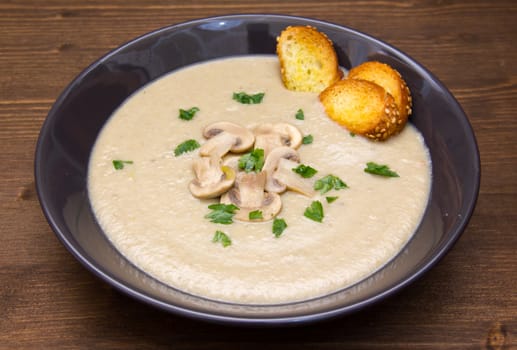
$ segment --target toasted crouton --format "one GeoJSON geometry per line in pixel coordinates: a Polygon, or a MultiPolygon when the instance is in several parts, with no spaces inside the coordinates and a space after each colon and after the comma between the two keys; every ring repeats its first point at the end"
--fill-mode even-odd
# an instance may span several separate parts
{"type": "Polygon", "coordinates": [[[399,72],[388,65],[377,61],[368,61],[370,62],[365,62],[351,69],[348,75],[348,79],[359,79],[373,82],[384,88],[388,93],[392,95],[398,108],[398,114],[396,113],[398,132],[402,129],[407,121],[409,114],[411,115],[412,101],[409,89],[399,72]]]}
{"type": "Polygon", "coordinates": [[[341,79],[343,74],[339,67],[336,52],[334,51],[333,44],[325,34],[320,32],[313,27],[307,26],[288,26],[280,35],[277,39],[277,54],[279,58],[281,71],[282,80],[287,89],[296,91],[315,92],[320,92],[333,83],[341,79]]]}
{"type": "Polygon", "coordinates": [[[353,79],[345,79],[335,83],[320,93],[319,97],[324,106],[325,110],[329,117],[341,125],[345,126],[350,132],[362,135],[374,140],[385,140],[398,130],[397,123],[396,114],[398,110],[393,97],[382,87],[374,83],[365,80],[353,79]]]}

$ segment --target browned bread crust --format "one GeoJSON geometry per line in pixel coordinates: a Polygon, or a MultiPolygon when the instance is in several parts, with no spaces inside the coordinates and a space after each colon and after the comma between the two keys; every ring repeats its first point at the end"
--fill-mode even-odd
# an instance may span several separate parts
{"type": "Polygon", "coordinates": [[[394,132],[398,132],[404,127],[412,108],[412,100],[409,89],[399,72],[387,64],[375,61],[370,61],[362,63],[362,64],[351,69],[348,75],[348,79],[358,79],[365,80],[376,83],[385,89],[393,97],[397,107],[396,120],[397,128],[394,132]]]}
{"type": "Polygon", "coordinates": [[[333,83],[341,79],[343,74],[338,64],[337,56],[331,41],[325,34],[310,26],[290,26],[283,30],[277,40],[277,54],[279,58],[281,71],[282,80],[287,89],[295,91],[316,92],[320,92],[333,83]]]}
{"type": "Polygon", "coordinates": [[[345,127],[352,133],[363,135],[373,140],[385,140],[398,130],[397,117],[398,109],[392,96],[382,87],[374,83],[365,80],[353,79],[345,79],[335,83],[322,91],[319,97],[324,106],[325,110],[329,117],[345,127]]]}

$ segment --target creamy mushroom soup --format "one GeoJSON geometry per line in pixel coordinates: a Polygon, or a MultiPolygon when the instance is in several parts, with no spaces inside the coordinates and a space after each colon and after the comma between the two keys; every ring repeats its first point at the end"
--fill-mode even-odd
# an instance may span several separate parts
{"type": "Polygon", "coordinates": [[[173,72],[139,90],[116,111],[99,135],[90,159],[88,185],[92,207],[100,225],[115,247],[138,267],[160,281],[188,293],[229,302],[263,304],[289,302],[320,296],[349,286],[372,274],[400,252],[418,226],[426,207],[430,189],[431,167],[428,152],[419,132],[410,124],[398,135],[385,142],[372,142],[362,137],[352,135],[326,116],[316,94],[288,91],[281,83],[277,58],[273,56],[246,56],[217,60],[195,65],[173,72]],[[278,216],[288,225],[277,238],[272,232],[273,221],[251,222],[233,220],[231,224],[213,223],[205,216],[211,212],[208,206],[220,200],[195,198],[188,188],[194,177],[193,164],[200,156],[198,149],[175,155],[175,148],[187,140],[196,140],[201,146],[208,142],[201,134],[206,126],[220,121],[231,122],[248,128],[266,123],[290,123],[311,139],[297,149],[301,163],[318,171],[309,181],[332,175],[342,180],[348,187],[323,193],[316,191],[310,196],[291,191],[281,194],[282,207],[278,216]],[[364,172],[367,162],[386,165],[399,177],[385,177],[364,172]],[[232,98],[234,92],[264,93],[262,103],[242,104],[232,98]],[[322,214],[321,223],[304,214],[314,201],[321,203],[322,214]],[[192,120],[179,119],[179,109],[188,111],[195,106],[192,120]],[[225,240],[215,236],[218,230],[232,243],[224,247],[225,240]]]}

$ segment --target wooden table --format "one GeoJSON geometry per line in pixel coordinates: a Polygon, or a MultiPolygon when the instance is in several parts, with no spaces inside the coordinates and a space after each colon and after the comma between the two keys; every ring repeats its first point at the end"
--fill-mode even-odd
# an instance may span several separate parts
{"type": "Polygon", "coordinates": [[[0,4],[0,282],[0,348],[111,348],[235,348],[239,347],[389,349],[396,348],[517,349],[517,137],[517,3],[513,1],[312,1],[226,1],[64,0],[2,0],[0,4]],[[33,157],[38,132],[52,104],[62,90],[82,69],[108,51],[137,36],[157,28],[199,17],[242,12],[280,13],[318,18],[354,28],[380,38],[404,51],[437,75],[459,100],[469,117],[478,139],[482,163],[482,180],[478,204],[469,226],[447,257],[420,280],[394,297],[356,314],[301,328],[277,329],[241,329],[208,324],[164,313],[121,294],[95,277],[78,263],[56,238],[43,217],[34,188],[33,157]]]}

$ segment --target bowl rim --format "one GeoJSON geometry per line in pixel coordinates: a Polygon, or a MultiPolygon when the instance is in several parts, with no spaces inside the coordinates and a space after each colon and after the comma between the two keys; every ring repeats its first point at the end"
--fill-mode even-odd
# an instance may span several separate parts
{"type": "Polygon", "coordinates": [[[457,241],[467,226],[475,208],[479,192],[481,173],[479,149],[472,126],[466,114],[457,100],[447,88],[436,76],[407,54],[393,46],[379,39],[347,26],[313,18],[299,16],[276,14],[244,13],[240,14],[220,15],[195,19],[168,25],[140,35],[107,52],[76,75],[62,91],[54,102],[43,123],[36,144],[34,159],[34,175],[37,195],[44,215],[56,236],[72,255],[88,270],[105,282],[127,295],[163,310],[195,319],[225,324],[256,326],[300,325],[348,314],[372,305],[394,294],[417,280],[425,274],[443,258],[457,241]],[[97,67],[118,53],[130,47],[140,41],[173,30],[179,30],[204,23],[225,20],[253,20],[259,18],[265,22],[269,19],[306,22],[307,25],[332,27],[377,44],[395,54],[431,78],[440,89],[447,92],[451,100],[464,117],[462,121],[475,151],[476,171],[473,175],[474,183],[470,197],[464,201],[468,203],[466,211],[458,224],[445,242],[441,246],[436,248],[436,253],[412,274],[408,275],[390,287],[371,297],[352,304],[324,311],[300,315],[275,317],[239,317],[193,310],[165,302],[149,296],[122,283],[101,268],[88,256],[82,253],[75,245],[65,232],[61,230],[47,204],[41,177],[42,167],[42,145],[46,136],[50,133],[54,117],[59,106],[66,100],[77,84],[97,67]]]}

